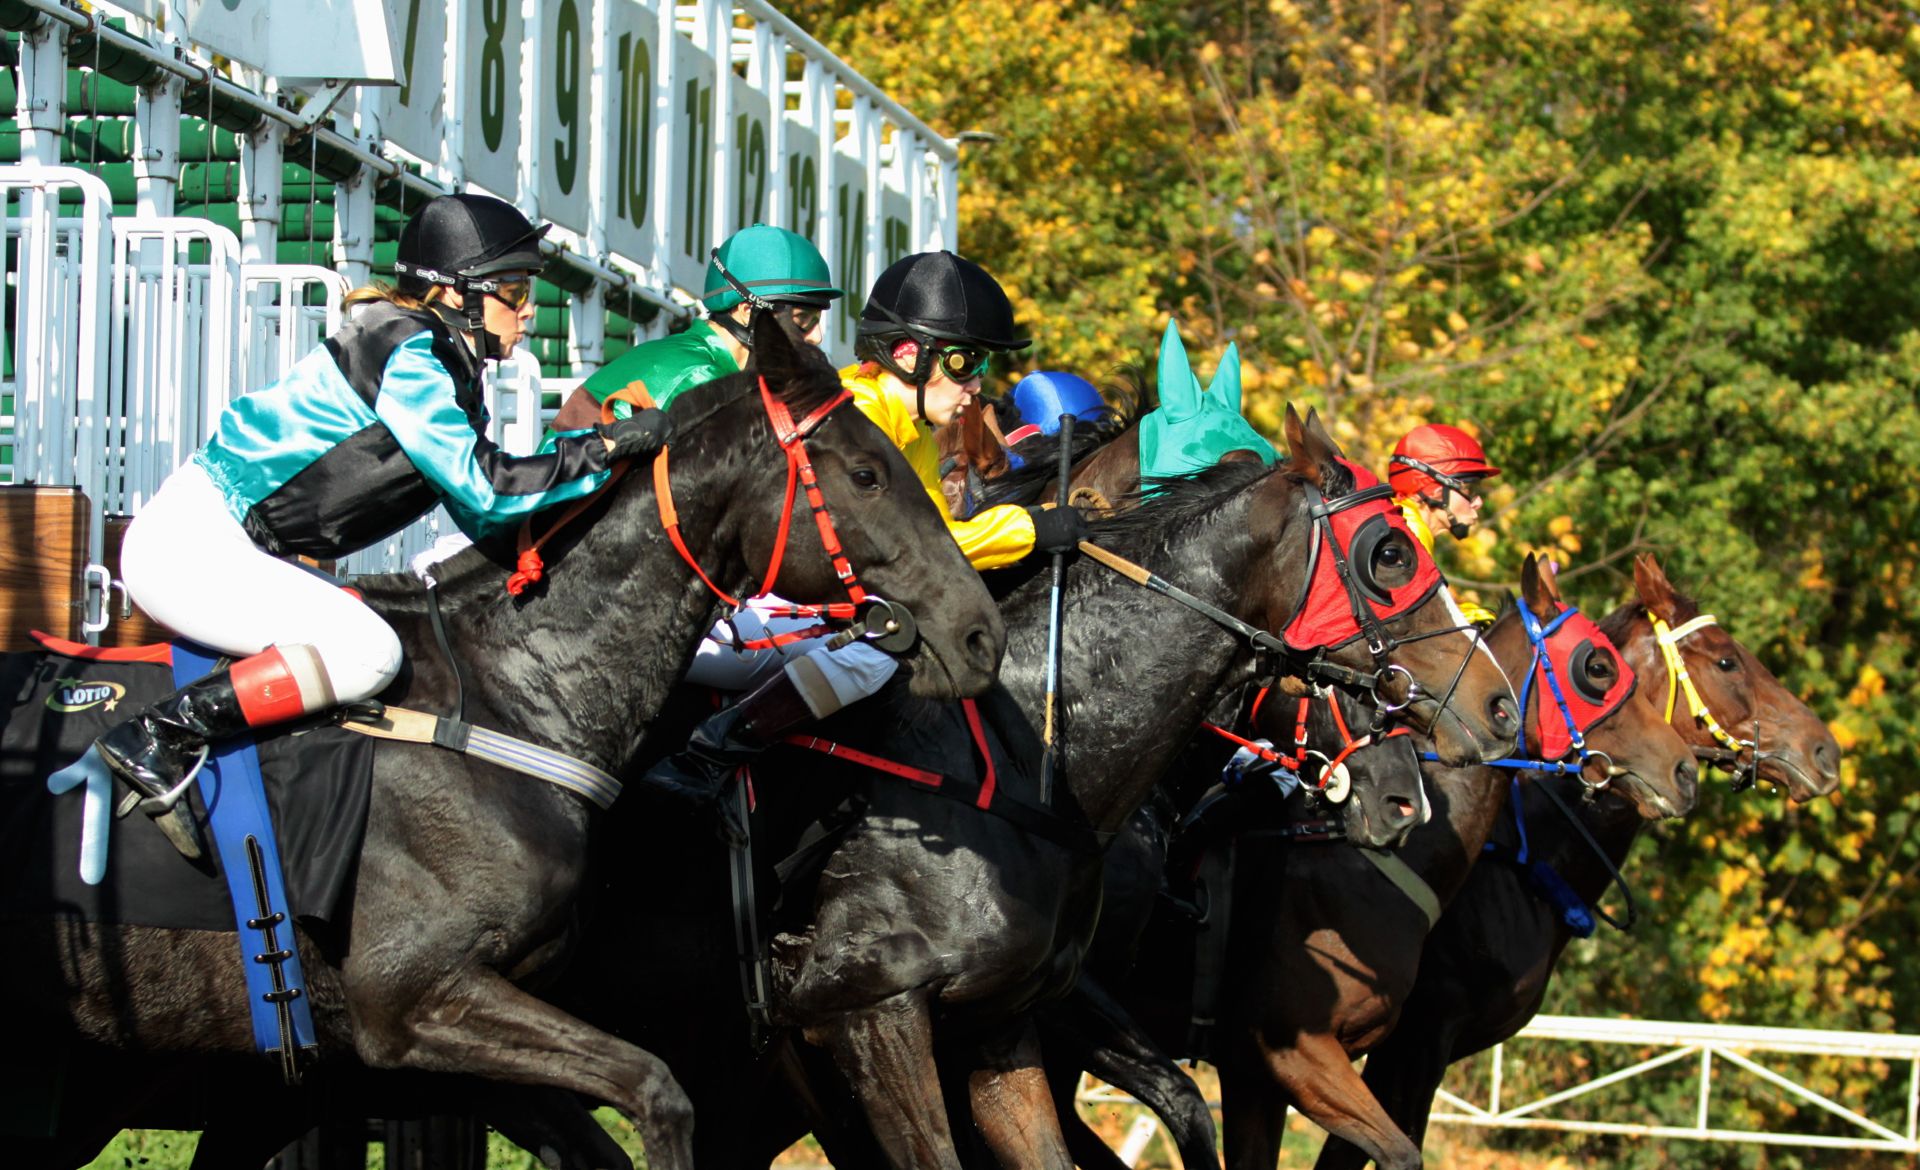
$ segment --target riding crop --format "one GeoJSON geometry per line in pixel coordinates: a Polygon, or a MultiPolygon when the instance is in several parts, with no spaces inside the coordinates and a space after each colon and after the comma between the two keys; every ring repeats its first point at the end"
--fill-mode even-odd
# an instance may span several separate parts
{"type": "MultiPolygon", "coordinates": [[[[1056,708],[1062,635],[1065,550],[1052,553],[1048,648],[1047,652],[1042,765],[1040,780],[1040,797],[1042,805],[1050,808],[1058,754],[1056,723],[1056,708]]],[[[1058,507],[1069,507],[1072,458],[1072,436],[1076,416],[1066,412],[1060,416],[1058,459],[1058,507]]]]}

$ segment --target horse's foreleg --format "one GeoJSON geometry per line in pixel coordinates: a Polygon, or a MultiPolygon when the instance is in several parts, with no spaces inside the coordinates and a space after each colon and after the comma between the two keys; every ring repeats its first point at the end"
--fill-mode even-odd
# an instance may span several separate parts
{"type": "Polygon", "coordinates": [[[1059,1005],[1065,1026],[1073,1029],[1085,1046],[1085,1070],[1128,1093],[1159,1116],[1173,1138],[1184,1166],[1191,1170],[1218,1165],[1217,1135],[1211,1111],[1197,1085],[1158,1047],[1137,1022],[1092,979],[1083,975],[1069,998],[1059,1005]]]}
{"type": "Polygon", "coordinates": [[[980,1051],[981,1061],[969,1074],[968,1093],[975,1123],[984,1141],[1003,1167],[1042,1170],[1072,1170],[1073,1163],[1061,1130],[1053,1096],[1041,1066],[1039,1038],[1030,1020],[1022,1019],[980,1051]]]}
{"type": "MultiPolygon", "coordinates": [[[[1451,1029],[1434,1030],[1409,1027],[1404,1019],[1400,1027],[1368,1056],[1362,1077],[1365,1083],[1388,1116],[1417,1145],[1423,1145],[1433,1101],[1449,1066],[1454,1039],[1451,1029]]],[[[1330,1140],[1315,1169],[1349,1167],[1355,1170],[1364,1165],[1365,1155],[1348,1145],[1330,1140]]]]}
{"type": "Polygon", "coordinates": [[[577,1097],[564,1092],[495,1083],[486,1086],[477,1112],[501,1135],[539,1160],[540,1165],[558,1170],[632,1170],[632,1161],[577,1097]]]}
{"type": "Polygon", "coordinates": [[[1251,1037],[1224,1058],[1218,1070],[1222,1097],[1223,1140],[1228,1170],[1274,1170],[1279,1158],[1288,1106],[1288,1099],[1251,1037]]]}
{"type": "Polygon", "coordinates": [[[896,1170],[962,1170],[948,1122],[932,1048],[931,1017],[924,990],[901,993],[871,1006],[842,1014],[805,1030],[807,1040],[827,1050],[859,1099],[877,1141],[896,1170]]]}
{"type": "Polygon", "coordinates": [[[651,1165],[658,1170],[678,1170],[692,1166],[692,1104],[662,1061],[638,1048],[594,1028],[523,991],[491,971],[477,971],[442,987],[437,995],[392,1018],[381,1018],[382,987],[350,989],[356,1020],[356,1043],[369,1066],[471,1074],[490,1080],[566,1090],[609,1103],[626,1115],[640,1132],[651,1165]]]}
{"type": "Polygon", "coordinates": [[[1394,1124],[1354,1069],[1349,1055],[1336,1037],[1324,1034],[1300,1034],[1290,1048],[1271,1050],[1268,1057],[1275,1076],[1299,1110],[1325,1130],[1358,1147],[1383,1170],[1419,1170],[1422,1162],[1420,1149],[1394,1124]]]}

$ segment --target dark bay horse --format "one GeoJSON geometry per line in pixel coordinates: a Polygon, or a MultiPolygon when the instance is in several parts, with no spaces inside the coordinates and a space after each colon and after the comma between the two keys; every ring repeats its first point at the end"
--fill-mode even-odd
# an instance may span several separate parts
{"type": "MultiPolygon", "coordinates": [[[[1429,938],[1399,1025],[1367,1058],[1364,1081],[1398,1128],[1418,1143],[1423,1139],[1433,1099],[1448,1065],[1513,1037],[1540,1009],[1553,968],[1574,933],[1513,864],[1489,861],[1476,866],[1429,938]]],[[[1733,765],[1752,767],[1799,802],[1832,792],[1839,782],[1840,751],[1826,724],[1776,679],[1749,651],[1710,619],[1672,643],[1713,719],[1737,735],[1749,731],[1754,742],[1733,765]]],[[[1587,803],[1568,793],[1562,796],[1606,853],[1602,862],[1542,794],[1528,791],[1523,808],[1532,853],[1550,863],[1587,905],[1598,904],[1645,822],[1624,798],[1606,793],[1587,803]]],[[[1641,680],[1638,698],[1666,718],[1671,673],[1652,624],[1655,619],[1676,632],[1702,617],[1697,603],[1676,591],[1652,556],[1641,556],[1634,567],[1637,599],[1608,615],[1600,624],[1623,650],[1641,680]]],[[[1685,704],[1674,705],[1673,725],[1698,754],[1716,759],[1725,747],[1685,704]]],[[[1325,1170],[1363,1167],[1370,1154],[1356,1145],[1331,1137],[1316,1164],[1325,1170]]],[[[1539,780],[1571,789],[1565,780],[1539,780]]]]}
{"type": "MultiPolygon", "coordinates": [[[[376,1068],[452,1073],[582,1094],[615,1105],[637,1124],[655,1167],[692,1165],[692,1107],[661,1060],[532,996],[522,985],[552,971],[569,952],[598,819],[584,802],[554,787],[436,747],[381,743],[376,749],[370,813],[348,928],[322,937],[296,931],[323,1055],[376,1068]]],[[[714,618],[719,603],[663,532],[648,475],[629,475],[548,547],[546,589],[514,600],[500,586],[513,550],[469,550],[442,568],[441,603],[451,642],[465,658],[467,716],[474,724],[559,749],[615,775],[646,748],[648,729],[714,618]]],[[[3,1052],[16,1065],[53,1046],[84,1047],[89,1061],[76,1082],[139,1067],[150,1074],[105,1102],[89,1101],[80,1132],[12,1149],[16,1165],[81,1165],[142,1101],[205,1068],[243,1069],[254,1046],[231,934],[93,924],[48,918],[9,921],[14,956],[0,982],[15,1015],[3,1052]]],[[[776,532],[792,529],[775,587],[797,601],[845,600],[804,498],[780,515],[790,468],[760,388],[802,419],[840,397],[839,377],[823,356],[771,325],[756,332],[756,369],[675,401],[672,468],[682,527],[699,562],[721,587],[745,593],[776,555],[776,532]]],[[[990,684],[1004,645],[1001,619],[897,449],[855,409],[833,409],[805,440],[847,554],[869,589],[912,610],[921,638],[908,663],[915,694],[974,695],[990,684]]],[[[418,582],[401,575],[357,583],[400,634],[412,668],[382,699],[431,710],[449,709],[457,680],[435,646],[418,582]]]]}
{"type": "MultiPolygon", "coordinates": [[[[863,821],[829,856],[800,926],[774,940],[775,1016],[832,1056],[891,1165],[959,1168],[936,1062],[935,1015],[944,1033],[965,1035],[965,1090],[984,1141],[1003,1165],[1064,1168],[1070,1164],[1054,1115],[1026,1008],[1069,990],[1099,911],[1101,856],[1017,832],[962,806],[925,801],[898,784],[877,787],[863,821]]],[[[1065,802],[1098,834],[1114,834],[1143,803],[1220,695],[1250,679],[1256,662],[1242,639],[1199,614],[1151,597],[1101,567],[1081,562],[1071,574],[1063,655],[1065,802]]],[[[1165,485],[1134,509],[1096,527],[1095,540],[1162,572],[1213,605],[1264,630],[1282,629],[1305,600],[1312,505],[1350,492],[1352,477],[1318,421],[1288,413],[1291,463],[1273,471],[1254,465],[1225,466],[1165,485]]],[[[1416,683],[1412,713],[1434,732],[1442,756],[1466,764],[1505,751],[1517,726],[1509,687],[1442,590],[1428,603],[1393,618],[1388,656],[1416,683]]],[[[1001,683],[1035,725],[1041,704],[1046,584],[1036,579],[1003,600],[1010,652],[1001,683]]],[[[1367,570],[1391,589],[1414,580],[1413,542],[1398,532],[1371,546],[1367,570]]],[[[1364,645],[1349,641],[1332,659],[1363,671],[1374,666],[1364,645]]]]}
{"type": "MultiPolygon", "coordinates": [[[[1095,971],[1112,980],[1118,997],[1166,1052],[1211,1060],[1221,1069],[1229,1166],[1272,1166],[1288,1104],[1296,1102],[1319,1123],[1352,1132],[1378,1115],[1352,1070],[1350,1052],[1363,1048],[1391,1025],[1412,979],[1428,914],[1395,885],[1424,886],[1424,897],[1441,906],[1454,894],[1504,805],[1511,770],[1427,765],[1427,786],[1437,813],[1433,822],[1414,829],[1392,872],[1349,844],[1292,842],[1254,822],[1234,820],[1226,831],[1202,829],[1203,841],[1182,851],[1232,849],[1230,917],[1217,1005],[1197,1003],[1195,930],[1155,900],[1163,849],[1115,850],[1134,864],[1109,866],[1107,900],[1117,911],[1103,918],[1095,971]],[[1188,1031],[1190,1013],[1217,1016],[1210,1043],[1188,1031]]],[[[1590,621],[1564,609],[1552,582],[1529,556],[1522,570],[1523,596],[1544,627],[1559,632],[1542,645],[1563,688],[1574,686],[1570,659],[1578,656],[1582,687],[1615,695],[1616,708],[1601,719],[1583,718],[1593,784],[1625,781],[1654,816],[1691,803],[1694,767],[1690,752],[1657,715],[1627,701],[1627,685],[1611,653],[1581,653],[1594,640],[1590,621]]],[[[1534,647],[1517,610],[1509,610],[1488,634],[1488,644],[1518,687],[1533,669],[1534,647]]],[[[1528,754],[1538,758],[1544,730],[1563,719],[1544,687],[1534,685],[1526,717],[1528,754]]],[[[1262,708],[1263,735],[1284,737],[1289,709],[1283,704],[1262,708]]],[[[1072,1068],[1054,1068],[1060,1086],[1077,1067],[1070,1049],[1061,1053],[1072,1068]]],[[[1184,1115],[1168,1119],[1170,1133],[1191,1125],[1184,1115]]],[[[1106,1165],[1095,1152],[1082,1158],[1082,1165],[1106,1165]]]]}
{"type": "MultiPolygon", "coordinates": [[[[1227,1164],[1233,1170],[1275,1166],[1288,1106],[1298,1108],[1323,1128],[1369,1149],[1383,1167],[1405,1170],[1419,1165],[1419,1150],[1392,1126],[1350,1063],[1393,1030],[1415,981],[1429,911],[1401,892],[1358,851],[1334,843],[1239,852],[1249,864],[1236,869],[1237,895],[1216,1062],[1220,1069],[1227,1164]]],[[[1561,689],[1618,697],[1611,712],[1563,716],[1547,686],[1536,681],[1524,719],[1528,759],[1554,759],[1541,743],[1572,722],[1593,754],[1582,759],[1581,783],[1617,789],[1645,818],[1680,815],[1694,803],[1696,766],[1690,749],[1656,711],[1626,694],[1622,665],[1583,615],[1567,611],[1550,576],[1529,555],[1520,578],[1525,609],[1509,608],[1488,632],[1487,642],[1518,689],[1534,668],[1534,649],[1520,619],[1530,612],[1546,627],[1564,613],[1558,634],[1543,646],[1561,689]]],[[[1438,817],[1414,833],[1396,856],[1442,909],[1456,896],[1504,808],[1514,772],[1506,769],[1434,767],[1427,774],[1438,817]]]]}

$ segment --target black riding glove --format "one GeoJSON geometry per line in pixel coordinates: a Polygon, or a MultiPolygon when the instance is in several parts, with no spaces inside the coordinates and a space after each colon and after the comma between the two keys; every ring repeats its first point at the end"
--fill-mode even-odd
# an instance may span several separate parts
{"type": "Polygon", "coordinates": [[[1090,534],[1085,517],[1078,508],[1070,507],[1044,509],[1036,507],[1027,509],[1035,530],[1034,553],[1058,553],[1071,551],[1090,534]]]}
{"type": "Polygon", "coordinates": [[[601,436],[613,444],[608,457],[610,462],[631,457],[647,457],[653,455],[669,442],[672,429],[670,421],[664,412],[658,409],[643,409],[629,417],[598,425],[596,429],[601,436]]]}

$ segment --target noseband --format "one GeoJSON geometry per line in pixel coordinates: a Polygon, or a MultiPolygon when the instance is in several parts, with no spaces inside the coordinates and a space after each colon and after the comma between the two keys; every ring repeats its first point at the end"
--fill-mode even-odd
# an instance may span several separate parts
{"type": "MultiPolygon", "coordinates": [[[[1516,770],[1569,774],[1578,778],[1590,796],[1605,789],[1620,771],[1608,753],[1589,748],[1585,735],[1624,704],[1638,684],[1632,668],[1592,622],[1583,618],[1584,626],[1562,630],[1580,610],[1570,604],[1544,624],[1521,597],[1515,603],[1531,647],[1531,656],[1518,698],[1523,721],[1537,676],[1545,681],[1544,692],[1551,695],[1562,724],[1558,738],[1566,743],[1565,751],[1556,752],[1544,709],[1545,694],[1539,697],[1542,753],[1543,758],[1509,757],[1486,762],[1485,766],[1516,770]],[[1622,675],[1604,695],[1590,695],[1575,682],[1576,658],[1599,647],[1611,651],[1622,675]],[[1606,771],[1598,783],[1587,780],[1585,766],[1596,758],[1606,761],[1606,771]],[[1587,717],[1583,721],[1574,715],[1575,703],[1587,717]],[[1556,664],[1554,650],[1560,650],[1564,660],[1556,664]]],[[[1422,752],[1422,760],[1438,761],[1437,753],[1422,752]]]]}
{"type": "MultiPolygon", "coordinates": [[[[1382,738],[1387,720],[1410,705],[1420,688],[1407,669],[1389,660],[1392,651],[1400,646],[1469,628],[1451,627],[1403,638],[1392,637],[1383,624],[1416,608],[1445,584],[1425,548],[1409,535],[1417,562],[1413,580],[1395,592],[1361,579],[1350,558],[1351,545],[1377,515],[1390,527],[1399,519],[1388,487],[1372,481],[1365,469],[1347,463],[1356,478],[1356,491],[1330,498],[1308,483],[1318,499],[1308,507],[1313,528],[1306,589],[1280,638],[1197,597],[1147,569],[1087,540],[1079,543],[1080,551],[1121,575],[1204,616],[1247,640],[1254,651],[1286,666],[1286,672],[1316,685],[1333,684],[1364,692],[1372,698],[1373,717],[1368,736],[1382,738]],[[1363,636],[1375,667],[1370,672],[1331,661],[1326,653],[1363,636]],[[1407,678],[1407,697],[1398,705],[1381,701],[1379,691],[1396,673],[1407,678]],[[1331,573],[1320,572],[1319,549],[1325,542],[1331,573]],[[1347,608],[1341,612],[1333,598],[1344,596],[1347,608]]],[[[1440,702],[1443,707],[1456,689],[1473,651],[1469,648],[1440,702]]]]}
{"type": "Polygon", "coordinates": [[[1694,748],[1695,756],[1732,772],[1733,791],[1744,791],[1756,782],[1759,759],[1757,711],[1755,718],[1755,739],[1742,741],[1725,730],[1712,714],[1687,669],[1678,648],[1679,643],[1692,633],[1718,623],[1713,614],[1703,614],[1673,628],[1649,609],[1647,615],[1650,621],[1668,673],[1668,687],[1665,714],[1668,723],[1673,722],[1678,694],[1684,691],[1693,720],[1708,731],[1722,748],[1694,748]]]}

